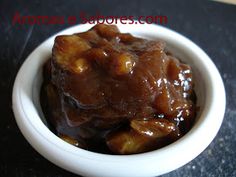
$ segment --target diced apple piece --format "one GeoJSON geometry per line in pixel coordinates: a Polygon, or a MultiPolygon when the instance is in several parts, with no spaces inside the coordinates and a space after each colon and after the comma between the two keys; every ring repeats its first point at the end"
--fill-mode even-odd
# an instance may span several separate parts
{"type": "Polygon", "coordinates": [[[131,126],[134,130],[143,135],[146,136],[154,138],[161,138],[168,135],[169,134],[173,131],[175,131],[175,125],[172,123],[164,119],[158,119],[152,118],[154,119],[144,120],[139,120],[135,119],[131,121],[131,126]]]}
{"type": "Polygon", "coordinates": [[[78,58],[80,59],[77,59],[72,63],[71,68],[73,71],[79,74],[82,73],[88,69],[89,69],[89,63],[86,59],[82,58],[78,58]]]}
{"type": "Polygon", "coordinates": [[[154,139],[151,139],[145,136],[141,135],[133,130],[128,130],[130,131],[121,131],[113,133],[112,135],[108,137],[107,142],[106,140],[107,145],[112,152],[119,154],[131,154],[143,152],[147,151],[153,148],[153,146],[155,147],[154,139]]]}
{"type": "Polygon", "coordinates": [[[122,75],[127,74],[131,72],[132,72],[133,68],[135,64],[135,63],[131,55],[126,53],[123,53],[119,55],[112,60],[111,67],[111,72],[115,74],[116,75],[122,75]]]}
{"type": "Polygon", "coordinates": [[[83,52],[91,48],[89,44],[83,39],[76,35],[63,35],[61,36],[57,36],[55,40],[55,43],[53,49],[53,59],[56,60],[57,63],[65,67],[66,67],[71,63],[71,59],[74,59],[75,57],[79,57],[82,53],[83,52]]]}

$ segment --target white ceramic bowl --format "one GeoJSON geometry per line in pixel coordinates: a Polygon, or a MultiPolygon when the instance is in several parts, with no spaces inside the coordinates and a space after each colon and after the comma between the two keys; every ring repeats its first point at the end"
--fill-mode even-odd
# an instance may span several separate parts
{"type": "Polygon", "coordinates": [[[39,102],[39,93],[42,81],[42,66],[50,56],[55,36],[61,34],[70,34],[85,31],[92,27],[92,25],[86,24],[69,28],[51,37],[34,50],[28,57],[20,69],[16,78],[13,90],[13,109],[18,126],[25,137],[34,148],[42,155],[53,163],[69,171],[85,176],[101,176],[116,177],[157,176],[169,172],[182,166],[192,160],[204,150],[210,143],[218,132],[223,119],[225,108],[225,92],[222,80],[218,71],[209,57],[195,44],[183,36],[175,32],[160,26],[143,24],[126,25],[118,24],[119,29],[123,32],[128,32],[134,35],[155,40],[156,39],[161,39],[167,42],[167,46],[169,50],[184,61],[192,66],[195,80],[195,89],[197,96],[197,104],[200,108],[195,125],[186,135],[177,141],[163,148],[150,152],[134,155],[107,155],[92,152],[75,147],[63,141],[48,129],[46,121],[43,116],[39,102]]]}

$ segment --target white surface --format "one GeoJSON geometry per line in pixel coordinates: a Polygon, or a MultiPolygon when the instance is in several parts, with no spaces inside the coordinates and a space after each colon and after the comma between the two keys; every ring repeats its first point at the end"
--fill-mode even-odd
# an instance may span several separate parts
{"type": "MultiPolygon", "coordinates": [[[[189,40],[177,33],[166,28],[154,25],[127,25],[118,24],[119,29],[123,32],[129,32],[135,35],[153,39],[161,39],[167,42],[167,47],[184,61],[192,66],[194,74],[198,105],[201,108],[198,114],[197,121],[192,129],[182,138],[168,146],[155,151],[134,155],[108,155],[91,152],[75,147],[65,142],[52,133],[43,122],[44,119],[41,110],[39,102],[39,92],[42,79],[42,65],[51,56],[51,51],[55,36],[51,37],[43,43],[30,54],[20,69],[16,78],[13,90],[13,108],[16,120],[19,127],[25,137],[29,142],[39,153],[52,162],[65,169],[78,174],[86,176],[100,176],[119,177],[153,176],[160,175],[171,171],[189,162],[202,152],[212,141],[219,129],[223,119],[225,107],[225,92],[222,80],[217,69],[208,56],[197,46],[189,40]]],[[[86,23],[86,25],[79,25],[65,30],[57,34],[70,34],[85,31],[93,26],[86,23]]]]}

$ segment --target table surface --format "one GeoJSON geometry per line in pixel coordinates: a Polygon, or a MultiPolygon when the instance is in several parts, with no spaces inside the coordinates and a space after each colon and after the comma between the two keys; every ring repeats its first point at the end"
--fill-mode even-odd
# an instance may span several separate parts
{"type": "Polygon", "coordinates": [[[236,77],[236,40],[236,6],[212,1],[166,0],[125,1],[121,0],[102,0],[94,1],[86,0],[75,1],[77,0],[65,1],[60,0],[48,1],[42,1],[36,0],[32,1],[20,0],[13,1],[5,0],[0,0],[0,99],[1,114],[0,127],[0,176],[55,177],[77,176],[54,165],[37,153],[24,138],[21,133],[16,124],[12,110],[12,104],[11,99],[13,83],[18,70],[28,55],[43,41],[53,34],[71,25],[68,24],[54,25],[13,25],[12,22],[13,17],[16,12],[23,16],[32,15],[36,16],[40,15],[49,16],[78,16],[82,11],[89,15],[94,15],[98,12],[106,16],[110,15],[127,16],[132,15],[135,17],[142,15],[164,15],[168,17],[168,22],[165,26],[170,28],[188,37],[206,51],[213,61],[219,70],[224,81],[227,97],[227,103],[225,117],[220,130],[213,142],[199,156],[189,163],[182,167],[170,173],[163,175],[163,177],[167,177],[178,176],[182,177],[189,176],[236,176],[236,129],[236,77]]]}

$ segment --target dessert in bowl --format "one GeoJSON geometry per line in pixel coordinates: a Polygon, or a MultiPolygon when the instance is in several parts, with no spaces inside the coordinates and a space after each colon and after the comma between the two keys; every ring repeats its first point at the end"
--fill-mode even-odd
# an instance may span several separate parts
{"type": "MultiPolygon", "coordinates": [[[[41,108],[40,99],[40,92],[43,81],[43,67],[52,54],[52,47],[54,54],[51,63],[56,61],[67,69],[69,65],[65,64],[65,59],[58,60],[65,52],[72,51],[66,44],[68,38],[82,38],[80,34],[73,37],[73,33],[85,32],[93,26],[86,24],[70,28],[50,38],[42,44],[30,55],[21,68],[16,79],[13,92],[13,107],[17,122],[23,134],[35,149],[45,157],[59,166],[75,173],[87,176],[156,176],[171,171],[185,164],[194,158],[207,147],[217,133],[223,119],[225,104],[225,90],[220,75],[213,63],[203,51],[189,40],[177,33],[160,26],[152,25],[117,25],[121,33],[129,33],[138,37],[126,36],[118,40],[128,40],[128,43],[138,42],[143,38],[155,41],[166,41],[165,53],[161,42],[148,43],[148,48],[142,45],[141,49],[134,45],[124,44],[129,50],[120,49],[117,55],[115,50],[106,51],[107,47],[103,48],[106,53],[102,52],[101,59],[98,51],[95,57],[87,57],[95,52],[86,53],[86,57],[79,53],[72,59],[68,59],[69,63],[74,63],[69,71],[76,76],[90,71],[90,64],[83,58],[98,58],[94,63],[106,71],[106,81],[122,80],[129,75],[139,76],[139,70],[143,71],[143,66],[149,69],[154,66],[158,67],[162,64],[149,61],[149,65],[145,61],[140,63],[132,54],[135,47],[138,52],[134,53],[139,59],[145,54],[152,58],[150,53],[139,53],[144,49],[155,53],[157,59],[161,53],[171,59],[162,60],[163,62],[170,61],[188,69],[182,71],[190,70],[188,64],[191,68],[191,75],[185,76],[194,80],[194,91],[196,95],[196,105],[199,109],[195,115],[195,110],[190,128],[179,137],[169,143],[153,146],[160,139],[160,135],[167,137],[173,132],[178,135],[179,130],[176,123],[165,114],[168,101],[163,104],[163,97],[159,98],[155,94],[155,99],[148,94],[133,95],[127,91],[132,90],[132,85],[127,89],[127,83],[135,84],[137,79],[127,82],[118,89],[110,88],[118,83],[111,84],[103,89],[99,98],[95,93],[99,91],[86,93],[89,88],[84,91],[78,87],[73,90],[74,84],[69,87],[63,81],[63,93],[68,93],[80,103],[84,103],[80,108],[87,109],[84,120],[92,121],[91,112],[95,112],[100,118],[104,115],[103,111],[93,111],[86,106],[95,101],[100,101],[105,105],[116,102],[116,108],[121,99],[109,93],[122,93],[122,89],[125,96],[124,100],[129,96],[138,100],[147,101],[143,104],[146,109],[151,101],[144,100],[149,97],[158,105],[162,105],[158,108],[138,111],[143,107],[138,104],[130,107],[122,107],[123,113],[119,107],[112,114],[126,119],[122,124],[115,122],[102,140],[97,142],[98,145],[106,144],[110,151],[106,154],[87,145],[90,141],[85,138],[80,139],[64,132],[52,122],[56,119],[42,112],[42,107],[51,100],[48,96],[41,108]],[[127,148],[131,144],[128,137],[141,144],[148,142],[140,148],[127,148]],[[157,135],[154,141],[148,137],[147,132],[157,135]],[[104,64],[103,57],[112,55],[108,63],[104,64]],[[128,67],[124,67],[117,61],[128,61],[128,67]],[[126,111],[131,112],[130,116],[119,116],[126,111]],[[71,35],[57,37],[53,48],[55,36],[60,35],[71,35]],[[132,137],[142,137],[142,143],[137,139],[132,137]],[[147,128],[150,123],[154,122],[152,128],[147,128]],[[49,129],[53,123],[55,131],[49,129]],[[116,155],[118,154],[133,154],[131,155],[116,155]],[[182,59],[180,63],[176,58],[182,59]],[[150,114],[137,114],[141,112],[150,114]],[[163,126],[167,129],[159,129],[163,126]],[[104,99],[108,104],[104,104],[104,99]],[[57,135],[61,135],[60,139],[57,135]]],[[[73,127],[84,125],[77,122],[78,118],[74,116],[74,113],[67,104],[67,124],[73,127]]],[[[107,129],[107,125],[100,121],[97,125],[100,130],[107,129]]],[[[61,71],[55,70],[53,76],[60,78],[64,77],[61,71]]],[[[170,92],[175,96],[177,88],[162,90],[160,92],[170,92]]],[[[61,83],[60,79],[55,79],[53,83],[59,90],[61,83]]],[[[177,67],[172,67],[169,72],[175,71],[177,67]]],[[[96,47],[87,46],[86,51],[96,47]]],[[[136,84],[145,89],[141,85],[141,81],[136,84]]],[[[168,88],[173,86],[164,86],[161,88],[168,88]]],[[[104,83],[103,76],[100,84],[104,83]]],[[[88,84],[95,80],[90,79],[88,84]]],[[[153,70],[149,75],[153,76],[153,70]]],[[[182,96],[187,92],[181,92],[182,96]]],[[[109,118],[104,122],[110,122],[109,118]]],[[[95,70],[92,66],[91,72],[95,70]]],[[[195,100],[191,100],[191,105],[195,100]]]]}

